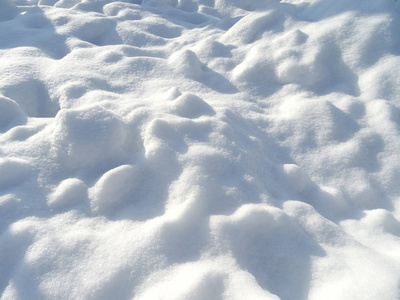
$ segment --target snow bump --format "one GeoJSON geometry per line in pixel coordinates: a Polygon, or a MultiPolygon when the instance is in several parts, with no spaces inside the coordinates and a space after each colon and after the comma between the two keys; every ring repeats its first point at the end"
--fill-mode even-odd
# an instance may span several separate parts
{"type": "Polygon", "coordinates": [[[207,103],[199,97],[195,95],[191,94],[184,94],[173,101],[172,107],[171,111],[182,117],[189,118],[196,118],[205,115],[214,115],[215,113],[214,109],[207,103]]]}
{"type": "Polygon", "coordinates": [[[60,111],[55,118],[55,128],[52,135],[52,142],[54,150],[61,163],[65,165],[67,168],[92,167],[106,160],[114,159],[115,156],[119,157],[124,156],[123,146],[126,138],[126,128],[124,123],[120,118],[110,111],[100,106],[93,106],[80,109],[65,109],[60,111]]]}

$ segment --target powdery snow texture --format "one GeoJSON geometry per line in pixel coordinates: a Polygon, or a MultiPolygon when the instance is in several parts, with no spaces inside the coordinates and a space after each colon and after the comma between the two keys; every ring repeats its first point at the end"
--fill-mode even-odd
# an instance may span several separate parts
{"type": "Polygon", "coordinates": [[[400,2],[396,0],[242,0],[2,0],[0,6],[0,299],[161,299],[165,300],[192,299],[342,299],[399,299],[400,293],[400,2]]]}

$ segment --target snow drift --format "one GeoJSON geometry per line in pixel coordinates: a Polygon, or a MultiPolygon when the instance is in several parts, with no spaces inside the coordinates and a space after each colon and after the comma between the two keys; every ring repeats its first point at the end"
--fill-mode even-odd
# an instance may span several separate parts
{"type": "Polygon", "coordinates": [[[400,2],[393,0],[285,0],[134,0],[126,1],[92,0],[2,0],[0,6],[0,299],[365,299],[397,299],[400,295],[400,55],[400,2]]]}

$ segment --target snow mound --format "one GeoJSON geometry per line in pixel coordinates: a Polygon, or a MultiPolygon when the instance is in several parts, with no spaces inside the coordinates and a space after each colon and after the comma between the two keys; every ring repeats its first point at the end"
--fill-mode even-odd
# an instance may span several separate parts
{"type": "Polygon", "coordinates": [[[123,155],[123,146],[126,135],[124,124],[115,114],[99,106],[94,107],[86,107],[82,109],[73,109],[61,110],[55,118],[55,127],[52,136],[52,143],[56,154],[64,165],[71,168],[86,167],[101,163],[105,160],[110,159],[123,155]]]}
{"type": "Polygon", "coordinates": [[[172,106],[172,112],[179,116],[187,118],[194,118],[199,117],[205,115],[211,115],[216,114],[212,107],[203,100],[197,96],[192,94],[186,94],[177,98],[174,102],[172,106]]]}
{"type": "Polygon", "coordinates": [[[89,192],[89,197],[91,200],[91,206],[93,211],[102,213],[111,211],[113,206],[119,207],[130,195],[137,183],[137,178],[139,175],[139,170],[129,165],[123,165],[109,171],[102,176],[91,189],[89,192]]]}
{"type": "Polygon", "coordinates": [[[69,178],[62,181],[56,188],[53,193],[49,195],[47,202],[49,206],[54,209],[67,209],[72,206],[76,203],[83,200],[87,197],[87,186],[80,180],[76,178],[69,178]]]}

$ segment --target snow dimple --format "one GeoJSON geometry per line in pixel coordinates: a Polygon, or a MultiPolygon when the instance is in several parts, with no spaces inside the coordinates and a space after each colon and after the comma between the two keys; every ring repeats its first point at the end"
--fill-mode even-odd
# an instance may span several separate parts
{"type": "Polygon", "coordinates": [[[399,26],[398,1],[327,0],[307,1],[245,0],[2,0],[0,7],[0,298],[8,299],[252,299],[397,299],[399,278],[400,140],[399,26]]]}

